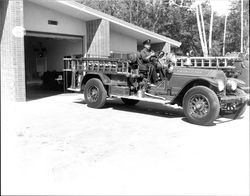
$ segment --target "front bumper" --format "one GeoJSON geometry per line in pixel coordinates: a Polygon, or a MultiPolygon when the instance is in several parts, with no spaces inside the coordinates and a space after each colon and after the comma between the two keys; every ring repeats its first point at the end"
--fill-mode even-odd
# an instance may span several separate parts
{"type": "Polygon", "coordinates": [[[248,104],[249,104],[249,94],[242,92],[242,93],[235,95],[228,95],[230,96],[225,95],[221,97],[220,98],[221,111],[222,111],[226,114],[238,113],[243,108],[248,104]]]}
{"type": "Polygon", "coordinates": [[[246,101],[249,101],[249,94],[244,94],[242,95],[234,95],[236,96],[232,95],[228,96],[224,96],[220,98],[221,102],[226,102],[224,103],[237,101],[243,103],[246,101]]]}

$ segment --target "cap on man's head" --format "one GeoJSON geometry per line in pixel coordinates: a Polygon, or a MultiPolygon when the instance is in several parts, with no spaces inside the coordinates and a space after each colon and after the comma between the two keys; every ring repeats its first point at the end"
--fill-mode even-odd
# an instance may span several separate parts
{"type": "Polygon", "coordinates": [[[143,43],[143,45],[150,44],[151,44],[151,40],[149,38],[147,41],[146,39],[143,43]]]}

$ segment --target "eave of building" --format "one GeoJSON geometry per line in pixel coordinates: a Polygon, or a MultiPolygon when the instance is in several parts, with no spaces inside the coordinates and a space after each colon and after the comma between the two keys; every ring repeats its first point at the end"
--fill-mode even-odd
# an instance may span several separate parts
{"type": "Polygon", "coordinates": [[[181,43],[177,41],[167,37],[158,34],[132,24],[124,21],[117,18],[96,10],[72,0],[66,0],[68,1],[62,0],[28,0],[32,2],[40,5],[74,17],[87,21],[98,19],[102,19],[107,20],[111,23],[110,24],[111,29],[122,34],[124,34],[128,36],[136,38],[139,44],[143,42],[146,39],[151,39],[153,44],[154,43],[160,43],[165,42],[178,47],[182,44],[181,43]]]}

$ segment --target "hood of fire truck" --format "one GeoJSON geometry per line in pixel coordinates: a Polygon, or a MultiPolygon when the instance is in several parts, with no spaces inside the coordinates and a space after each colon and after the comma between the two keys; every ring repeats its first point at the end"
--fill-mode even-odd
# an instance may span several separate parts
{"type": "Polygon", "coordinates": [[[173,74],[176,75],[186,77],[194,77],[204,78],[219,79],[225,82],[226,84],[227,78],[224,72],[220,70],[209,69],[203,68],[197,68],[183,67],[179,67],[175,66],[174,69],[173,74]]]}

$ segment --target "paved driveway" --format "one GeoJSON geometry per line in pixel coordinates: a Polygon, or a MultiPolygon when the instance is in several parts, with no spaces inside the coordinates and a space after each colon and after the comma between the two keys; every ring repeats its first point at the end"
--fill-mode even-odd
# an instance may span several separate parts
{"type": "Polygon", "coordinates": [[[215,126],[205,127],[189,124],[183,116],[182,109],[175,107],[162,107],[156,104],[140,103],[134,107],[126,107],[119,101],[109,101],[104,109],[92,109],[87,107],[81,94],[62,94],[24,103],[8,104],[2,104],[2,194],[9,194],[146,194],[213,195],[247,195],[249,191],[249,108],[242,119],[233,121],[229,119],[222,118],[215,122],[215,126]]]}

